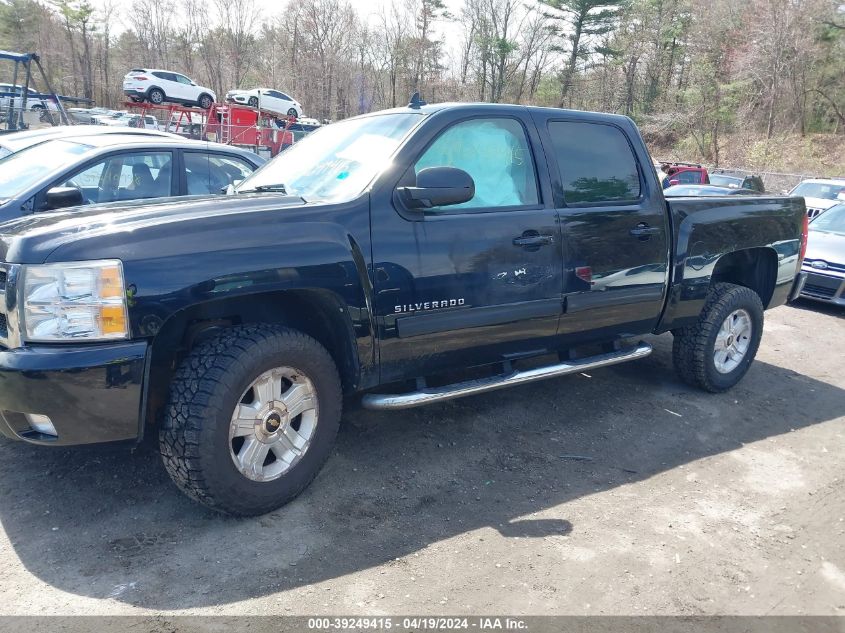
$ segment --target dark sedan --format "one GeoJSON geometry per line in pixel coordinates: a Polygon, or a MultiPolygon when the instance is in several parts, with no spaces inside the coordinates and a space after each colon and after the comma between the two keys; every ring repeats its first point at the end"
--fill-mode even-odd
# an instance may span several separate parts
{"type": "Polygon", "coordinates": [[[97,134],[93,135],[49,140],[0,159],[0,222],[35,212],[76,205],[162,197],[219,193],[228,186],[242,180],[266,161],[252,152],[220,144],[164,137],[129,134],[97,134]]]}

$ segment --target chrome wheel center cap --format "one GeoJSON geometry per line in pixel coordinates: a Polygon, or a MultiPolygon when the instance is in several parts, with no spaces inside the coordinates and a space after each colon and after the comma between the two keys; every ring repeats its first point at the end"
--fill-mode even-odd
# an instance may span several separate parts
{"type": "Polygon", "coordinates": [[[255,428],[256,437],[263,443],[271,443],[277,440],[279,436],[289,422],[288,412],[283,403],[274,401],[270,403],[270,407],[261,415],[256,419],[255,428]]]}
{"type": "Polygon", "coordinates": [[[264,429],[267,434],[272,434],[279,430],[282,424],[282,419],[278,412],[273,411],[269,415],[265,417],[264,422],[264,429]]]}

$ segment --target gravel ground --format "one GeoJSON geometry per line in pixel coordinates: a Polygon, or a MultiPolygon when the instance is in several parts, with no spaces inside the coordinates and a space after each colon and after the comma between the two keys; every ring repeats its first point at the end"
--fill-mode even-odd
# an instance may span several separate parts
{"type": "Polygon", "coordinates": [[[212,514],[181,495],[170,483],[155,453],[123,448],[47,449],[0,440],[0,613],[5,614],[404,614],[845,614],[845,454],[845,312],[806,304],[768,311],[762,348],[746,379],[729,394],[707,395],[680,384],[671,371],[671,335],[653,337],[654,355],[641,361],[402,413],[372,413],[349,403],[335,452],[313,485],[297,501],[267,516],[243,521],[212,514]]]}

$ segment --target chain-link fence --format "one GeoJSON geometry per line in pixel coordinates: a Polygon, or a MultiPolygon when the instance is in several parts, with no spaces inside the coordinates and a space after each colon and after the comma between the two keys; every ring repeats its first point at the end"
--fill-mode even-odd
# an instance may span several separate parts
{"type": "Polygon", "coordinates": [[[11,131],[31,130],[62,124],[61,115],[55,105],[46,106],[39,102],[32,104],[28,103],[25,110],[18,105],[13,106],[8,103],[8,98],[5,103],[0,102],[0,131],[4,132],[11,131]]]}
{"type": "Polygon", "coordinates": [[[787,193],[804,179],[813,178],[821,177],[817,174],[808,174],[773,172],[762,171],[750,169],[738,168],[730,168],[720,167],[725,171],[733,171],[758,175],[762,178],[766,192],[774,194],[787,193]]]}

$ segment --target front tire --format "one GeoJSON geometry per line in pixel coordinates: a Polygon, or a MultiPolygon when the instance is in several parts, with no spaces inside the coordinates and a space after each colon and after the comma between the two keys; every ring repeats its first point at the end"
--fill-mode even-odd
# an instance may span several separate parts
{"type": "Polygon", "coordinates": [[[290,108],[287,112],[288,116],[291,116],[297,118],[299,117],[297,110],[294,108],[290,108]]]}
{"type": "Polygon", "coordinates": [[[763,330],[763,305],[757,293],[747,287],[726,283],[718,283],[710,291],[697,323],[691,326],[673,330],[673,361],[677,374],[686,383],[714,393],[726,391],[738,383],[748,370],[758,350],[763,330]]]}
{"type": "Polygon", "coordinates": [[[253,108],[258,108],[259,104],[258,98],[256,97],[250,97],[248,101],[248,105],[253,108]]]}
{"type": "Polygon", "coordinates": [[[330,453],[339,425],[342,401],[340,379],[330,354],[315,340],[297,331],[278,326],[256,325],[234,327],[195,348],[182,364],[171,384],[170,398],[160,435],[160,448],[165,467],[175,483],[184,493],[214,510],[238,516],[266,514],[292,500],[313,480],[330,453]]]}

